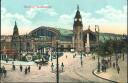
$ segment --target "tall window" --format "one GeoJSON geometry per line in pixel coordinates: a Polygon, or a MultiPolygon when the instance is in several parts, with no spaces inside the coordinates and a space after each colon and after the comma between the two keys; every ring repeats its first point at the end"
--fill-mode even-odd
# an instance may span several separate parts
{"type": "Polygon", "coordinates": [[[80,32],[80,40],[82,40],[82,32],[80,32]]]}

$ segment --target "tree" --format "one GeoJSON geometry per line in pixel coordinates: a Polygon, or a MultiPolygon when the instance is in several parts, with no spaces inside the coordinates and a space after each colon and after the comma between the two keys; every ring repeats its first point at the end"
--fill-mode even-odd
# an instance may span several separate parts
{"type": "MultiPolygon", "coordinates": [[[[97,54],[103,58],[104,61],[104,57],[105,58],[108,57],[106,58],[110,57],[110,67],[111,65],[111,58],[113,54],[114,50],[113,50],[111,42],[113,41],[110,40],[108,40],[104,42],[101,42],[99,48],[97,48],[97,54]]],[[[102,64],[104,64],[103,62],[102,64]]]]}
{"type": "Polygon", "coordinates": [[[123,62],[124,60],[124,56],[127,50],[127,43],[126,42],[122,40],[121,43],[122,49],[121,47],[121,52],[123,56],[123,62]]]}
{"type": "Polygon", "coordinates": [[[100,43],[99,48],[97,48],[97,54],[104,58],[104,57],[108,57],[108,56],[112,55],[113,51],[113,47],[112,49],[110,40],[108,41],[103,42],[105,43],[101,42],[100,43]]]}

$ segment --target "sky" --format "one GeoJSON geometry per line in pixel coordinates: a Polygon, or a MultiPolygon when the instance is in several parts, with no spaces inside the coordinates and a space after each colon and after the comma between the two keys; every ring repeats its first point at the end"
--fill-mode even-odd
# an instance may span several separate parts
{"type": "Polygon", "coordinates": [[[80,11],[82,17],[83,27],[84,30],[88,29],[89,24],[92,31],[94,31],[95,25],[99,25],[100,31],[100,32],[111,33],[122,34],[126,34],[127,28],[127,0],[1,0],[1,34],[4,35],[12,35],[15,22],[16,21],[19,29],[19,33],[22,34],[26,34],[35,29],[41,26],[47,26],[51,27],[67,29],[72,30],[73,28],[74,17],[77,9],[77,5],[79,5],[80,11]]]}

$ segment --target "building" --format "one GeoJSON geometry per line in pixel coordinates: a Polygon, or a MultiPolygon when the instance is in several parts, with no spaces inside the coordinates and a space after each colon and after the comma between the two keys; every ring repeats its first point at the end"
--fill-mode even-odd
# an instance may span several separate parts
{"type": "MultiPolygon", "coordinates": [[[[87,40],[87,34],[89,34],[90,48],[91,50],[96,47],[98,38],[96,31],[93,31],[89,28],[85,30],[83,30],[82,17],[80,13],[79,6],[77,6],[77,9],[76,14],[74,18],[73,30],[62,29],[60,28],[44,26],[41,26],[33,30],[27,34],[23,35],[19,35],[18,27],[16,21],[14,27],[13,35],[7,36],[2,35],[1,37],[2,51],[5,51],[2,49],[12,49],[19,53],[18,55],[20,55],[21,52],[35,52],[44,51],[44,48],[49,47],[54,49],[55,50],[57,46],[57,41],[58,43],[58,47],[60,51],[71,51],[71,49],[73,49],[78,52],[83,51],[85,52],[87,40]]],[[[99,41],[105,42],[104,41],[106,40],[113,39],[115,38],[115,34],[109,33],[99,33],[99,41]]],[[[116,36],[119,39],[122,37],[119,35],[116,36]]]]}

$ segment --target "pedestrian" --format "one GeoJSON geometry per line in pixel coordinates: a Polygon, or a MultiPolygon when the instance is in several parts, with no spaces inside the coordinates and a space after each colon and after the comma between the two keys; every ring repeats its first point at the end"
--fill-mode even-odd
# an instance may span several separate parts
{"type": "Polygon", "coordinates": [[[66,58],[67,60],[67,56],[66,54],[66,58]]]}
{"type": "Polygon", "coordinates": [[[113,68],[115,68],[115,63],[113,63],[113,68]]]}
{"type": "Polygon", "coordinates": [[[94,55],[94,59],[95,61],[95,57],[94,55]]]}
{"type": "Polygon", "coordinates": [[[6,76],[7,72],[4,68],[3,72],[4,74],[4,79],[6,76]]]}
{"type": "Polygon", "coordinates": [[[63,61],[61,65],[62,69],[62,73],[63,72],[63,68],[64,66],[63,61]]]}
{"type": "Polygon", "coordinates": [[[2,72],[4,76],[5,78],[6,76],[6,71],[4,65],[2,68],[2,72]]]}
{"type": "Polygon", "coordinates": [[[22,73],[22,65],[20,65],[20,70],[22,73]]]}
{"type": "Polygon", "coordinates": [[[101,69],[103,73],[104,71],[104,66],[102,64],[101,69]]]}
{"type": "Polygon", "coordinates": [[[118,75],[120,71],[120,68],[118,64],[117,69],[118,75]]]}
{"type": "Polygon", "coordinates": [[[81,66],[83,66],[83,61],[81,59],[81,66]]]}
{"type": "Polygon", "coordinates": [[[30,66],[29,64],[28,71],[29,73],[30,71],[30,66]]]}
{"type": "Polygon", "coordinates": [[[107,60],[105,64],[107,70],[108,67],[108,62],[107,60]]]}
{"type": "Polygon", "coordinates": [[[124,52],[123,54],[123,62],[124,60],[124,52]]]}
{"type": "Polygon", "coordinates": [[[110,68],[111,66],[111,60],[110,62],[110,68]]]}
{"type": "Polygon", "coordinates": [[[76,57],[76,52],[75,55],[76,57]]]}
{"type": "Polygon", "coordinates": [[[73,55],[73,58],[75,58],[75,55],[73,55]]]}
{"type": "Polygon", "coordinates": [[[14,71],[15,69],[15,65],[13,63],[12,68],[14,71]]]}
{"type": "Polygon", "coordinates": [[[39,65],[39,70],[41,70],[41,65],[39,65]]]}
{"type": "Polygon", "coordinates": [[[0,66],[0,76],[1,78],[3,74],[3,70],[0,66]]]}
{"type": "Polygon", "coordinates": [[[5,70],[5,67],[3,65],[2,69],[5,70]]]}
{"type": "Polygon", "coordinates": [[[53,63],[51,65],[52,71],[53,73],[53,67],[54,67],[53,63]]]}
{"type": "Polygon", "coordinates": [[[95,56],[92,56],[92,59],[95,60],[95,56]]]}
{"type": "Polygon", "coordinates": [[[116,67],[118,67],[118,63],[117,62],[116,67]]]}
{"type": "Polygon", "coordinates": [[[86,57],[86,54],[85,53],[82,55],[86,57]]]}
{"type": "Polygon", "coordinates": [[[107,68],[105,64],[104,66],[104,70],[106,73],[106,68],[107,68]]]}
{"type": "Polygon", "coordinates": [[[2,73],[2,68],[0,66],[0,73],[2,73]]]}
{"type": "Polygon", "coordinates": [[[25,69],[25,74],[27,74],[27,66],[25,69]]]}

